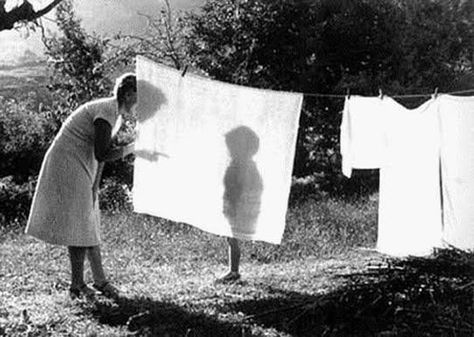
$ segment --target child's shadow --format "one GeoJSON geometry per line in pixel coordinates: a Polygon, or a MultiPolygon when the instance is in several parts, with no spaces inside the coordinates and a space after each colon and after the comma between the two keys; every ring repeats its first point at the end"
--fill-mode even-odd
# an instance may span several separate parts
{"type": "Polygon", "coordinates": [[[231,226],[232,232],[248,235],[254,234],[257,220],[260,213],[261,196],[263,189],[263,182],[258,170],[255,162],[252,157],[258,152],[259,146],[259,138],[253,130],[246,126],[240,126],[228,132],[225,136],[225,140],[231,159],[231,161],[225,173],[224,180],[223,211],[231,226]]]}

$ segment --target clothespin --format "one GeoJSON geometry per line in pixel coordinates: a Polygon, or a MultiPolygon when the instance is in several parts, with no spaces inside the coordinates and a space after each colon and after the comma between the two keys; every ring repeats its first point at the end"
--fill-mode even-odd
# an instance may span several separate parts
{"type": "Polygon", "coordinates": [[[381,99],[383,99],[383,95],[384,96],[381,88],[379,88],[379,96],[377,96],[381,99]]]}
{"type": "Polygon", "coordinates": [[[433,95],[433,98],[437,98],[438,94],[438,87],[436,87],[433,95]]]}
{"type": "Polygon", "coordinates": [[[181,76],[184,77],[187,71],[188,67],[188,65],[186,65],[183,70],[181,76]]]}
{"type": "Polygon", "coordinates": [[[350,99],[350,88],[347,88],[346,91],[346,95],[347,99],[350,99]]]}

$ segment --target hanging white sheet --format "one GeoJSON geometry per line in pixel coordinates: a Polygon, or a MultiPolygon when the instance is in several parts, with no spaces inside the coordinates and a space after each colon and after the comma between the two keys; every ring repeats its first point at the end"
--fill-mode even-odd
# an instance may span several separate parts
{"type": "Polygon", "coordinates": [[[183,77],[180,72],[141,57],[137,57],[138,96],[138,132],[136,146],[139,150],[135,161],[133,199],[135,211],[186,223],[212,233],[236,238],[280,243],[284,230],[294,157],[299,118],[303,95],[263,90],[228,84],[188,74],[183,77]]]}
{"type": "Polygon", "coordinates": [[[442,175],[443,207],[443,241],[448,245],[467,250],[474,250],[474,97],[458,97],[447,95],[443,95],[438,98],[439,102],[439,110],[441,121],[441,153],[442,175]]]}

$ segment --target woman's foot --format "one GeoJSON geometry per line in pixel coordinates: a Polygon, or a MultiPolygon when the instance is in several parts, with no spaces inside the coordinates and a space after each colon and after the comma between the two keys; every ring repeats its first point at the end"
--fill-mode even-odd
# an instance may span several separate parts
{"type": "Polygon", "coordinates": [[[241,275],[237,272],[233,271],[229,271],[228,273],[217,279],[216,279],[215,283],[219,284],[226,283],[231,283],[237,281],[241,278],[241,275]]]}
{"type": "Polygon", "coordinates": [[[69,290],[69,294],[71,298],[72,299],[85,298],[89,300],[91,300],[95,299],[96,292],[85,284],[81,284],[83,285],[75,286],[71,286],[69,290]]]}
{"type": "Polygon", "coordinates": [[[120,291],[108,281],[103,282],[105,283],[99,284],[93,283],[93,287],[106,297],[109,298],[116,300],[121,297],[120,296],[120,291]]]}

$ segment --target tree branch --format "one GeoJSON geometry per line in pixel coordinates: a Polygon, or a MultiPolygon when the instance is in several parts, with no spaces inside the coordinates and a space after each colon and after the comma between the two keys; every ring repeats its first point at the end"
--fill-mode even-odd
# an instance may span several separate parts
{"type": "Polygon", "coordinates": [[[49,12],[63,0],[56,0],[52,1],[49,5],[39,11],[35,12],[32,5],[28,1],[24,1],[20,6],[14,8],[10,11],[6,13],[5,6],[6,0],[0,0],[0,31],[14,28],[15,23],[23,21],[33,21],[49,12]]]}
{"type": "Polygon", "coordinates": [[[33,20],[42,16],[46,14],[51,11],[54,7],[58,5],[62,0],[55,0],[47,6],[41,10],[37,12],[35,12],[35,17],[31,19],[33,20]]]}

